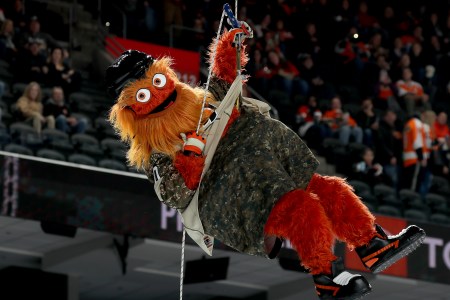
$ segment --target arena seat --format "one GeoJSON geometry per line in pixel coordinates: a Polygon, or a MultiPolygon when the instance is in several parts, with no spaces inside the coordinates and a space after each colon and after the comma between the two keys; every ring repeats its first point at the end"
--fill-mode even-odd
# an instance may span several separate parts
{"type": "Polygon", "coordinates": [[[69,155],[68,160],[70,162],[79,164],[83,164],[92,166],[96,166],[97,164],[96,160],[93,158],[87,155],[83,154],[71,154],[73,155],[69,155]]]}
{"type": "Polygon", "coordinates": [[[79,147],[82,145],[87,145],[85,144],[91,145],[95,145],[99,146],[99,142],[94,136],[86,134],[80,133],[72,135],[71,139],[72,143],[75,147],[79,147]]]}
{"type": "Polygon", "coordinates": [[[381,183],[374,185],[374,195],[381,199],[387,196],[396,194],[395,189],[388,185],[381,183]]]}
{"type": "Polygon", "coordinates": [[[402,217],[402,214],[400,209],[396,207],[389,205],[380,205],[377,210],[378,213],[382,215],[390,216],[395,217],[402,217]]]}
{"type": "Polygon", "coordinates": [[[65,155],[58,151],[50,149],[44,149],[38,150],[36,154],[36,156],[44,158],[46,158],[61,161],[66,161],[65,155]]]}
{"type": "Polygon", "coordinates": [[[430,221],[436,224],[447,226],[450,226],[450,217],[444,214],[440,213],[434,213],[436,214],[432,214],[429,219],[430,221]]]}
{"type": "Polygon", "coordinates": [[[404,217],[409,220],[424,222],[427,222],[428,220],[428,215],[424,211],[416,209],[410,208],[412,209],[406,209],[404,212],[404,217]]]}
{"type": "Polygon", "coordinates": [[[103,150],[99,147],[99,145],[94,144],[90,144],[84,143],[86,144],[81,144],[78,150],[83,154],[89,155],[97,160],[103,159],[105,155],[103,150]]]}
{"type": "Polygon", "coordinates": [[[103,159],[99,161],[99,166],[105,168],[123,171],[127,171],[127,166],[119,161],[110,159],[103,159]]]}
{"type": "Polygon", "coordinates": [[[366,191],[370,193],[371,193],[371,187],[366,183],[362,181],[356,180],[351,180],[348,182],[354,189],[356,194],[359,195],[366,191]]]}
{"type": "Polygon", "coordinates": [[[14,144],[9,144],[4,147],[4,151],[16,153],[27,155],[33,156],[33,151],[27,147],[22,145],[14,144]]]}
{"type": "Polygon", "coordinates": [[[426,202],[430,208],[432,212],[441,213],[446,213],[448,210],[448,206],[447,199],[443,196],[436,194],[432,193],[428,193],[425,198],[426,202]]]}

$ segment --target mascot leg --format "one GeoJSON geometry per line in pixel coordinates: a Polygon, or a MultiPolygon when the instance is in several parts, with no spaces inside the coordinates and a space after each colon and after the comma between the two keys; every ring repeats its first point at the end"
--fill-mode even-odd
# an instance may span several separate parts
{"type": "Polygon", "coordinates": [[[364,265],[374,273],[379,273],[391,265],[417,248],[423,241],[425,237],[425,232],[420,228],[413,225],[408,227],[399,234],[395,236],[388,236],[381,227],[375,223],[375,218],[361,201],[358,196],[354,194],[353,189],[344,179],[330,176],[322,176],[315,173],[306,191],[317,194],[320,202],[326,214],[329,219],[334,233],[339,240],[346,242],[351,249],[355,248],[364,265]]]}
{"type": "Polygon", "coordinates": [[[344,271],[342,261],[336,258],[333,254],[332,250],[335,239],[330,222],[318,198],[315,194],[302,190],[294,190],[283,196],[275,205],[270,214],[264,230],[266,235],[278,236],[289,240],[300,256],[303,266],[310,270],[313,275],[317,293],[321,299],[355,299],[369,292],[371,288],[366,279],[360,275],[354,275],[344,271]]]}
{"type": "Polygon", "coordinates": [[[334,233],[338,239],[346,243],[351,249],[369,243],[372,238],[376,235],[375,224],[375,218],[361,201],[359,197],[353,193],[353,189],[343,178],[328,176],[322,176],[315,173],[306,190],[317,195],[320,202],[323,207],[326,214],[329,219],[334,233]]]}

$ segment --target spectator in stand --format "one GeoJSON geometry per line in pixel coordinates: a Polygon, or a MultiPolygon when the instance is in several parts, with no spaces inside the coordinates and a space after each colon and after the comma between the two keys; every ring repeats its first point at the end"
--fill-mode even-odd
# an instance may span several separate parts
{"type": "Polygon", "coordinates": [[[285,55],[287,54],[288,47],[290,40],[291,42],[294,38],[292,32],[288,31],[285,27],[284,21],[282,19],[278,19],[276,22],[276,26],[274,34],[274,38],[276,42],[279,46],[281,52],[285,55]]]}
{"type": "Polygon", "coordinates": [[[427,61],[431,64],[435,66],[437,65],[437,64],[440,60],[442,56],[442,48],[440,40],[437,36],[431,36],[430,39],[430,43],[428,43],[428,47],[426,49],[427,57],[427,61]]]}
{"type": "Polygon", "coordinates": [[[368,5],[365,1],[361,1],[359,5],[359,10],[357,14],[357,20],[362,31],[366,33],[369,33],[370,29],[372,29],[378,22],[376,18],[368,13],[368,5]]]}
{"type": "Polygon", "coordinates": [[[84,133],[86,127],[87,121],[83,119],[78,119],[72,116],[68,107],[65,103],[64,94],[64,90],[60,87],[57,86],[52,88],[52,96],[48,100],[44,107],[44,115],[50,115],[55,118],[56,128],[64,132],[69,134],[76,133],[84,133]]]}
{"type": "Polygon", "coordinates": [[[341,83],[359,84],[364,67],[370,56],[370,52],[368,46],[362,41],[356,28],[352,27],[345,38],[337,42],[334,49],[338,59],[338,67],[340,70],[341,76],[336,79],[341,83]]]}
{"type": "Polygon", "coordinates": [[[33,40],[38,40],[40,47],[40,51],[45,55],[48,48],[54,48],[59,46],[57,42],[49,33],[41,32],[40,23],[37,16],[32,16],[30,20],[28,30],[21,35],[19,39],[19,47],[23,48],[29,43],[33,40]]]}
{"type": "Polygon", "coordinates": [[[246,70],[247,70],[249,74],[255,74],[262,70],[265,66],[267,62],[262,52],[260,48],[254,48],[250,55],[252,59],[251,58],[246,66],[246,70]]]}
{"type": "Polygon", "coordinates": [[[384,9],[383,15],[379,20],[380,29],[383,33],[383,35],[388,41],[392,41],[392,36],[396,34],[396,25],[395,12],[392,6],[386,6],[384,9]]]}
{"type": "Polygon", "coordinates": [[[268,54],[268,66],[254,76],[260,78],[263,82],[267,82],[267,84],[262,85],[267,87],[266,94],[271,89],[276,89],[281,90],[285,92],[290,96],[297,94],[306,95],[308,91],[308,87],[307,83],[303,80],[299,78],[299,72],[295,65],[289,61],[281,57],[279,53],[275,51],[270,51],[268,54]]]}
{"type": "Polygon", "coordinates": [[[300,38],[299,49],[301,53],[306,53],[312,55],[315,60],[318,56],[320,51],[320,46],[319,39],[317,35],[317,31],[315,23],[308,23],[305,27],[305,31],[300,38]]]}
{"type": "Polygon", "coordinates": [[[334,18],[335,23],[333,23],[333,27],[335,28],[338,35],[340,36],[344,34],[348,29],[350,27],[355,25],[355,19],[354,12],[351,6],[350,5],[350,1],[348,0],[343,0],[339,6],[334,10],[335,14],[333,20],[334,18]]]}
{"type": "Polygon", "coordinates": [[[436,144],[437,150],[438,155],[436,163],[441,166],[440,170],[437,170],[437,175],[445,176],[448,177],[450,172],[449,171],[449,166],[450,168],[449,162],[450,136],[450,132],[449,127],[447,122],[448,118],[447,114],[444,112],[440,112],[437,116],[436,120],[434,124],[434,131],[436,136],[437,146],[436,144]]]}
{"type": "Polygon", "coordinates": [[[402,176],[403,182],[402,187],[413,190],[420,193],[423,198],[426,194],[429,187],[429,150],[427,146],[427,140],[426,125],[423,121],[427,118],[425,109],[419,114],[416,113],[405,125],[403,132],[403,169],[402,176]]]}
{"type": "Polygon", "coordinates": [[[6,19],[1,26],[0,31],[0,58],[9,62],[13,62],[18,51],[15,45],[14,38],[14,25],[12,20],[6,19]]]}
{"type": "MultiPolygon", "coordinates": [[[[183,13],[184,5],[182,0],[166,0],[168,1],[164,1],[164,17],[165,31],[168,35],[170,32],[170,27],[173,25],[179,26],[183,26],[183,13]]],[[[179,37],[181,34],[181,29],[177,29],[173,31],[175,37],[179,37]]]]}
{"type": "Polygon", "coordinates": [[[390,71],[391,79],[392,77],[394,81],[397,81],[401,79],[403,74],[403,70],[406,68],[410,68],[411,64],[411,60],[409,54],[405,53],[404,53],[396,63],[393,63],[393,66],[390,71]]]}
{"type": "Polygon", "coordinates": [[[383,175],[383,167],[379,163],[375,163],[374,159],[375,157],[373,150],[369,147],[366,147],[362,152],[360,161],[354,165],[354,175],[355,179],[365,182],[372,187],[379,183],[384,182],[383,175]]]}
{"type": "Polygon", "coordinates": [[[376,32],[378,33],[373,34],[369,41],[368,46],[371,53],[371,57],[376,59],[377,58],[382,55],[383,56],[387,55],[388,53],[387,48],[386,50],[383,46],[383,37],[380,33],[376,32]]]}
{"type": "Polygon", "coordinates": [[[55,128],[55,120],[53,116],[43,114],[43,106],[41,101],[42,97],[40,85],[36,82],[30,82],[25,89],[23,94],[18,100],[16,104],[18,113],[20,118],[26,122],[30,122],[33,126],[39,135],[40,134],[44,125],[48,128],[55,128]]]}
{"type": "Polygon", "coordinates": [[[27,20],[29,19],[28,15],[26,14],[24,4],[22,0],[15,0],[13,5],[11,9],[7,11],[7,15],[13,22],[16,28],[17,32],[23,32],[25,29],[27,24],[27,20]]]}
{"type": "Polygon", "coordinates": [[[390,109],[398,113],[401,109],[396,99],[395,94],[395,87],[387,71],[385,70],[381,70],[379,76],[379,81],[375,88],[375,92],[374,92],[376,100],[374,103],[375,108],[382,110],[390,109]]]}
{"type": "Polygon", "coordinates": [[[435,36],[441,38],[444,36],[444,32],[441,27],[441,25],[439,22],[439,17],[438,13],[434,12],[432,13],[431,13],[428,20],[425,24],[424,29],[427,37],[428,36],[435,36]]]}
{"type": "Polygon", "coordinates": [[[308,144],[312,149],[319,149],[325,137],[331,136],[331,132],[328,126],[322,122],[322,113],[318,106],[317,101],[315,96],[309,96],[307,105],[302,105],[298,108],[296,116],[296,122],[299,126],[298,133],[308,144]]]}
{"type": "Polygon", "coordinates": [[[357,126],[357,124],[348,112],[344,112],[342,109],[341,99],[336,95],[331,101],[331,110],[326,111],[323,117],[323,121],[326,122],[331,129],[333,135],[338,137],[342,145],[347,145],[352,137],[355,143],[356,142],[361,144],[363,141],[363,132],[361,128],[357,126]]]}
{"type": "Polygon", "coordinates": [[[386,110],[384,113],[378,129],[377,134],[374,139],[375,141],[376,156],[378,161],[382,165],[386,176],[394,188],[398,189],[398,184],[399,162],[401,161],[402,149],[402,131],[397,125],[397,116],[395,112],[391,110],[386,110]]]}
{"type": "Polygon", "coordinates": [[[405,109],[409,117],[410,116],[414,115],[415,111],[418,106],[422,106],[426,109],[430,109],[429,96],[425,94],[423,88],[421,84],[417,82],[412,80],[412,72],[410,68],[404,68],[403,71],[401,80],[397,81],[396,85],[398,92],[398,96],[400,99],[400,103],[405,109]]]}
{"type": "Polygon", "coordinates": [[[145,13],[144,21],[145,27],[146,28],[148,32],[152,34],[156,32],[157,29],[158,19],[157,9],[155,5],[155,1],[147,0],[143,2],[145,13]]]}
{"type": "Polygon", "coordinates": [[[375,113],[372,100],[373,99],[367,98],[362,101],[361,110],[356,114],[355,119],[358,125],[363,131],[363,143],[369,147],[373,147],[374,143],[373,137],[376,133],[379,127],[379,116],[375,113]]]}
{"type": "Polygon", "coordinates": [[[422,83],[424,81],[425,77],[425,67],[427,63],[423,50],[421,43],[417,42],[412,45],[410,53],[410,60],[411,62],[410,67],[413,74],[413,77],[417,79],[417,81],[422,83]]]}
{"type": "Polygon", "coordinates": [[[407,52],[403,43],[402,39],[400,37],[396,37],[398,38],[395,38],[391,49],[390,52],[391,55],[390,60],[391,60],[393,65],[397,65],[401,59],[403,55],[407,52]]]}
{"type": "Polygon", "coordinates": [[[266,36],[266,32],[270,31],[271,17],[271,15],[270,14],[266,14],[258,25],[257,23],[254,28],[253,28],[255,36],[255,38],[260,39],[265,37],[266,36]]]}
{"type": "Polygon", "coordinates": [[[19,52],[18,58],[15,65],[14,72],[15,77],[16,81],[25,83],[33,81],[43,84],[45,83],[45,75],[48,71],[46,64],[46,56],[44,56],[40,50],[40,44],[39,40],[32,39],[26,46],[25,48],[19,52]]]}
{"type": "Polygon", "coordinates": [[[311,55],[307,54],[299,55],[297,60],[298,64],[298,68],[303,79],[307,85],[307,93],[324,99],[331,98],[335,94],[332,86],[324,81],[322,78],[318,68],[317,68],[311,55]]]}
{"type": "Polygon", "coordinates": [[[432,170],[436,169],[437,165],[436,158],[437,151],[436,144],[436,136],[434,128],[434,125],[436,121],[436,113],[431,110],[427,110],[422,113],[422,120],[424,128],[425,136],[425,146],[424,151],[425,155],[428,160],[427,166],[422,170],[423,172],[422,179],[419,186],[419,191],[424,199],[428,192],[431,185],[432,175],[432,170]]]}
{"type": "Polygon", "coordinates": [[[76,91],[80,88],[81,81],[81,77],[79,73],[70,67],[68,64],[64,63],[63,48],[55,48],[51,51],[47,65],[47,84],[52,87],[57,86],[62,87],[66,95],[68,95],[76,91]]]}

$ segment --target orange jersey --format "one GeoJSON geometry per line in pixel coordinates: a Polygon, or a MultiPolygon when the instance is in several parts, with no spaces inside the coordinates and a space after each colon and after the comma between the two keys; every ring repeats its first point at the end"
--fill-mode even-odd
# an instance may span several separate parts
{"type": "Polygon", "coordinates": [[[389,97],[394,96],[394,94],[390,86],[388,86],[380,85],[379,87],[378,98],[382,100],[388,100],[389,97]]]}
{"type": "Polygon", "coordinates": [[[402,80],[398,80],[396,84],[398,91],[398,96],[402,97],[403,96],[407,94],[413,94],[419,96],[423,96],[424,94],[423,88],[421,84],[417,82],[413,81],[406,82],[402,80]]]}
{"type": "MultiPolygon", "coordinates": [[[[339,123],[341,123],[341,119],[343,118],[344,113],[340,112],[336,110],[330,110],[326,111],[323,117],[324,120],[333,120],[333,121],[330,125],[331,129],[333,129],[334,130],[339,128],[339,123]]],[[[354,127],[356,126],[356,122],[349,114],[347,125],[354,127]]]]}
{"type": "Polygon", "coordinates": [[[403,138],[403,161],[404,167],[408,167],[417,163],[419,158],[417,154],[416,150],[421,149],[424,157],[428,154],[427,145],[427,138],[424,124],[419,120],[415,118],[411,118],[405,125],[404,133],[403,138]]]}
{"type": "Polygon", "coordinates": [[[441,125],[443,124],[440,124],[436,121],[434,124],[434,131],[437,139],[438,138],[444,138],[450,135],[450,131],[448,126],[447,124],[441,125]]]}

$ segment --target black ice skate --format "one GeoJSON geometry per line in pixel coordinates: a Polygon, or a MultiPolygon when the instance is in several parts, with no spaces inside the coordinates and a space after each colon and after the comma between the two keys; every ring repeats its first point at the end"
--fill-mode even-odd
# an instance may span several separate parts
{"type": "Polygon", "coordinates": [[[338,257],[332,264],[332,275],[327,275],[321,274],[313,276],[317,294],[321,300],[351,300],[360,299],[371,292],[371,287],[367,280],[362,275],[356,274],[352,274],[344,270],[342,259],[338,257]]]}
{"type": "Polygon", "coordinates": [[[376,225],[377,234],[367,245],[356,248],[356,251],[364,265],[373,273],[378,273],[384,270],[399,260],[413,251],[421,245],[425,238],[425,232],[420,228],[414,225],[412,225],[403,230],[398,234],[394,236],[387,236],[380,225],[376,225]]]}

